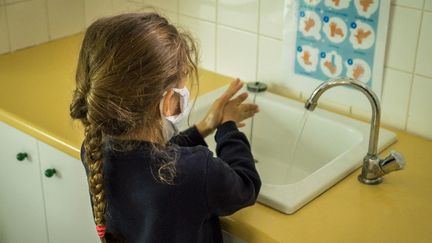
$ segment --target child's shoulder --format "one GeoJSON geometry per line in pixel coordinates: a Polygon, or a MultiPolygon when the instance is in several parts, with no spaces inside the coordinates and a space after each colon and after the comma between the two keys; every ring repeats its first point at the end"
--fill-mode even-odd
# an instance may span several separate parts
{"type": "Polygon", "coordinates": [[[213,154],[207,147],[199,145],[200,146],[186,147],[180,147],[180,152],[177,159],[177,166],[179,170],[185,172],[189,174],[193,173],[204,174],[207,170],[207,166],[209,158],[211,158],[213,154]]]}
{"type": "Polygon", "coordinates": [[[208,147],[200,145],[196,146],[188,147],[180,147],[180,156],[185,158],[186,159],[193,159],[191,158],[198,159],[202,159],[202,160],[206,159],[213,154],[209,149],[208,147]]]}

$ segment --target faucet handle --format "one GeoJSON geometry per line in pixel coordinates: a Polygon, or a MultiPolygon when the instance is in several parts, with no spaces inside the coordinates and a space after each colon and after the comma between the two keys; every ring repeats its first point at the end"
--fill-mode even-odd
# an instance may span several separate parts
{"type": "Polygon", "coordinates": [[[400,170],[404,168],[406,163],[404,157],[399,152],[395,151],[391,151],[391,153],[385,158],[379,162],[379,165],[384,172],[387,173],[391,172],[392,171],[400,170]]]}

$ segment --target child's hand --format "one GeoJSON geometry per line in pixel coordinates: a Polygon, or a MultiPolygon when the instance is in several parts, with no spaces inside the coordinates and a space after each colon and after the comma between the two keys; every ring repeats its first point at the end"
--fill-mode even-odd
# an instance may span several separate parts
{"type": "Polygon", "coordinates": [[[227,103],[231,102],[230,99],[243,87],[243,83],[238,79],[234,80],[228,88],[212,105],[203,119],[196,124],[197,129],[203,137],[205,137],[213,132],[222,122],[224,115],[224,108],[227,103]]]}
{"type": "Polygon", "coordinates": [[[256,113],[259,112],[259,107],[255,104],[243,104],[243,102],[247,99],[248,95],[246,92],[239,95],[235,98],[229,101],[225,106],[223,115],[222,122],[223,123],[227,121],[232,121],[236,122],[237,127],[242,127],[246,125],[242,122],[245,120],[251,117],[256,113]]]}

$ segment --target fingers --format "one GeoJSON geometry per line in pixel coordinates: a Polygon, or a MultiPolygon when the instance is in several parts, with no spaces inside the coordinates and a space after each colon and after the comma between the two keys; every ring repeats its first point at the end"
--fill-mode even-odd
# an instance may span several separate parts
{"type": "Polygon", "coordinates": [[[243,119],[242,120],[248,119],[249,118],[253,116],[257,113],[259,112],[259,107],[255,104],[242,104],[241,106],[240,104],[239,110],[243,119]]]}
{"type": "Polygon", "coordinates": [[[241,104],[241,103],[247,99],[248,95],[248,94],[249,93],[245,92],[239,95],[235,98],[230,101],[237,105],[241,104]]]}
{"type": "Polygon", "coordinates": [[[258,105],[254,104],[242,104],[240,108],[242,110],[245,112],[258,112],[259,110],[259,109],[258,105]]]}
{"type": "MultiPolygon", "coordinates": [[[[233,105],[233,99],[225,108],[224,116],[222,120],[222,123],[226,121],[227,121],[231,120],[236,122],[237,127],[243,127],[247,125],[243,122],[243,121],[255,115],[259,110],[258,105],[254,104],[245,104],[233,105]]],[[[240,100],[239,97],[244,99],[244,95],[242,94],[235,98],[239,100],[240,100]]]]}
{"type": "Polygon", "coordinates": [[[224,103],[228,101],[243,87],[243,83],[239,80],[241,79],[237,79],[233,81],[228,88],[222,95],[220,98],[224,103]]]}

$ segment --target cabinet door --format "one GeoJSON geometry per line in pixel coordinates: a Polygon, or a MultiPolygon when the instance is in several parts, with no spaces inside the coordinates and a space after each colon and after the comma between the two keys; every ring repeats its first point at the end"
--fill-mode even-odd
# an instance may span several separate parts
{"type": "Polygon", "coordinates": [[[40,167],[37,149],[37,141],[33,138],[9,126],[0,121],[0,242],[5,243],[21,243],[26,242],[43,243],[47,242],[46,220],[45,219],[43,195],[41,185],[40,167]],[[21,152],[21,156],[16,156],[21,152]]]}
{"type": "Polygon", "coordinates": [[[43,186],[46,206],[46,210],[49,240],[50,243],[95,243],[99,242],[95,229],[92,213],[87,181],[84,168],[80,161],[46,144],[39,142],[39,148],[43,186]],[[51,170],[55,168],[55,173],[51,170]]]}

